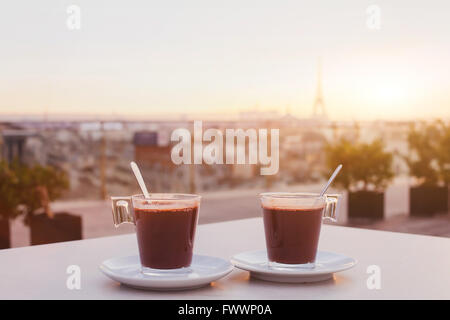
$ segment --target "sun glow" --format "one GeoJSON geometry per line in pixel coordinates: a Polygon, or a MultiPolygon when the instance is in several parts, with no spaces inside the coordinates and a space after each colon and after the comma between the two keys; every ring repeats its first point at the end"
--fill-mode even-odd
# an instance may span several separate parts
{"type": "Polygon", "coordinates": [[[368,91],[371,97],[375,103],[382,105],[390,105],[405,102],[408,100],[410,90],[408,90],[407,86],[404,82],[400,81],[381,81],[373,85],[368,91]]]}
{"type": "Polygon", "coordinates": [[[425,93],[430,92],[430,87],[432,82],[429,75],[418,69],[411,69],[409,65],[399,59],[391,59],[388,57],[378,57],[372,59],[368,62],[364,60],[353,61],[347,64],[347,71],[343,67],[337,70],[335,78],[340,80],[332,84],[342,89],[339,93],[340,105],[348,105],[348,109],[341,113],[346,113],[343,117],[348,116],[358,118],[364,117],[369,119],[380,118],[407,118],[415,116],[419,110],[418,106],[423,99],[425,93]],[[339,77],[343,73],[346,77],[339,77]]]}

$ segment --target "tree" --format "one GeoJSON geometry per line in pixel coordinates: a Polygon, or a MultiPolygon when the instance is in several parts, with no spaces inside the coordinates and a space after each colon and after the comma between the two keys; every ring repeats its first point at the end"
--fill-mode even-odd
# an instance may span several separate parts
{"type": "Polygon", "coordinates": [[[448,186],[450,185],[450,124],[446,125],[442,122],[439,122],[441,132],[439,142],[437,146],[436,155],[438,167],[438,179],[443,183],[448,186]]]}
{"type": "Polygon", "coordinates": [[[31,215],[33,215],[37,210],[42,209],[48,212],[48,206],[49,202],[56,199],[61,196],[64,191],[68,189],[69,185],[67,174],[63,171],[57,168],[49,166],[43,166],[39,165],[29,166],[14,162],[11,167],[17,177],[18,183],[18,191],[16,196],[21,208],[21,213],[25,214],[25,222],[27,223],[31,215]]]}
{"type": "Polygon", "coordinates": [[[450,125],[446,125],[443,121],[438,120],[428,124],[423,122],[418,125],[411,125],[408,137],[409,148],[412,152],[411,157],[405,159],[409,167],[411,175],[417,178],[420,185],[429,186],[436,186],[440,184],[450,185],[450,125]]]}
{"type": "Polygon", "coordinates": [[[353,179],[351,167],[354,161],[355,156],[354,145],[349,141],[345,139],[341,139],[338,143],[328,144],[325,146],[326,160],[326,165],[327,169],[324,173],[325,177],[329,176],[329,172],[335,169],[339,164],[343,165],[343,170],[335,177],[334,183],[344,189],[349,190],[353,179]]]}
{"type": "Polygon", "coordinates": [[[353,143],[343,138],[334,143],[330,143],[325,147],[326,157],[326,163],[328,170],[325,176],[328,176],[330,171],[334,170],[338,164],[343,164],[343,169],[334,182],[339,186],[349,191],[353,191],[362,190],[367,191],[371,190],[378,191],[385,189],[394,176],[392,168],[392,162],[393,158],[392,153],[384,152],[384,145],[382,141],[378,139],[370,143],[357,142],[353,143]]]}
{"type": "Polygon", "coordinates": [[[0,220],[7,220],[15,218],[20,212],[18,209],[19,201],[17,195],[19,188],[19,181],[15,171],[12,170],[8,164],[4,161],[0,161],[0,220]]]}
{"type": "Polygon", "coordinates": [[[62,171],[52,167],[36,165],[31,167],[21,164],[15,161],[9,164],[4,161],[0,161],[0,249],[10,248],[10,220],[17,218],[20,214],[25,216],[24,223],[28,224],[32,215],[38,210],[43,208],[46,213],[50,213],[49,202],[59,197],[64,190],[68,188],[68,180],[66,174],[62,171]]]}

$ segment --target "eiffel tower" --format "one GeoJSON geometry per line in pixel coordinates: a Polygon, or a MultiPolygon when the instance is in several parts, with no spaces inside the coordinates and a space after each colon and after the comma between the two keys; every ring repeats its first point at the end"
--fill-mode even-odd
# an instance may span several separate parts
{"type": "Polygon", "coordinates": [[[318,63],[317,82],[317,86],[316,95],[313,106],[313,118],[327,118],[326,110],[322,92],[322,74],[321,65],[321,61],[319,58],[318,63]]]}

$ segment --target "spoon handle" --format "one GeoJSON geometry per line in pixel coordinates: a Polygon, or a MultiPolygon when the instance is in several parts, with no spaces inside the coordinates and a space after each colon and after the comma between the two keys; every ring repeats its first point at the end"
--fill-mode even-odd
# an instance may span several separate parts
{"type": "Polygon", "coordinates": [[[141,173],[136,163],[135,162],[131,162],[130,165],[134,174],[141,189],[143,193],[145,198],[150,198],[150,196],[147,189],[145,184],[141,173]]]}
{"type": "Polygon", "coordinates": [[[339,165],[335,170],[328,181],[326,185],[320,194],[320,196],[323,196],[335,178],[339,172],[342,168],[342,164],[339,164],[339,165]]]}

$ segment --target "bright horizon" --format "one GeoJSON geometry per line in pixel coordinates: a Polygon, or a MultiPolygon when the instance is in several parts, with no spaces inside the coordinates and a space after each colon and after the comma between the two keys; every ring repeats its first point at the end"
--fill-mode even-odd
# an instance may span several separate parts
{"type": "Polygon", "coordinates": [[[348,0],[343,4],[330,0],[302,2],[290,1],[275,2],[259,1],[257,7],[248,2],[230,1],[215,7],[208,1],[183,2],[179,0],[163,4],[150,1],[135,1],[127,5],[119,1],[78,1],[81,11],[81,31],[71,31],[66,28],[67,8],[72,3],[64,1],[56,4],[48,0],[29,3],[22,0],[8,3],[0,13],[0,33],[2,41],[0,55],[0,115],[37,115],[98,116],[125,115],[131,118],[159,115],[176,116],[194,114],[236,115],[240,112],[256,110],[263,111],[276,110],[282,115],[288,110],[293,116],[306,117],[311,116],[316,90],[318,58],[322,61],[323,96],[329,118],[333,120],[417,119],[450,118],[450,50],[448,22],[449,2],[435,0],[427,1],[425,12],[423,1],[376,1],[381,10],[381,30],[371,30],[366,26],[367,7],[374,3],[355,0],[348,0]]]}

